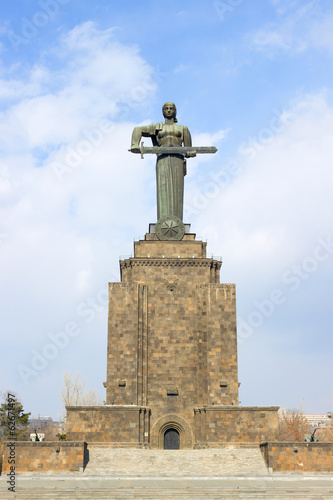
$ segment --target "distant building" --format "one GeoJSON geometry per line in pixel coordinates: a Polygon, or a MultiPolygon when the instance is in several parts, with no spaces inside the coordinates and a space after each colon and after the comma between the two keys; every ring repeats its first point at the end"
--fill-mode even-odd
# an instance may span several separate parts
{"type": "Polygon", "coordinates": [[[51,424],[49,423],[53,423],[52,417],[47,416],[43,417],[45,416],[40,417],[40,415],[38,418],[30,419],[29,422],[29,427],[37,430],[43,429],[48,426],[51,424]]]}
{"type": "Polygon", "coordinates": [[[310,428],[313,432],[315,429],[319,430],[327,427],[327,426],[332,424],[332,413],[330,412],[326,414],[304,414],[304,417],[308,420],[310,427],[310,428]]]}
{"type": "MultiPolygon", "coordinates": [[[[302,414],[304,418],[308,421],[310,427],[310,431],[313,432],[316,428],[317,432],[326,428],[327,426],[332,424],[332,412],[329,412],[325,414],[302,414]]],[[[278,412],[279,419],[282,419],[284,417],[288,417],[288,414],[286,408],[281,407],[278,412]]]]}
{"type": "Polygon", "coordinates": [[[30,432],[30,440],[35,441],[36,439],[36,431],[39,438],[40,434],[43,438],[42,440],[50,441],[51,440],[55,440],[59,439],[55,436],[59,433],[65,433],[65,422],[54,422],[50,416],[38,416],[38,418],[34,418],[29,420],[29,424],[28,428],[30,432]]]}

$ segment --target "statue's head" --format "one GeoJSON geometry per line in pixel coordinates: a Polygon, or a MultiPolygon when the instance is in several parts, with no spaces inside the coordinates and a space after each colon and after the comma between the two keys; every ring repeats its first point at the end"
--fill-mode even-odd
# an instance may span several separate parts
{"type": "Polygon", "coordinates": [[[177,122],[177,118],[176,117],[177,111],[176,106],[175,104],[171,102],[168,102],[164,104],[162,108],[162,111],[164,118],[174,118],[174,121],[177,122]]]}

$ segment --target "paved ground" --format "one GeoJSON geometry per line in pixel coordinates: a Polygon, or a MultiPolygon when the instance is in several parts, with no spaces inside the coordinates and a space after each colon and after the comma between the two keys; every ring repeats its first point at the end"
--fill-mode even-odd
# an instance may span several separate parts
{"type": "Polygon", "coordinates": [[[16,499],[33,500],[45,499],[54,500],[74,500],[125,499],[146,500],[187,499],[195,500],[260,499],[280,500],[289,499],[333,499],[333,475],[290,475],[292,474],[263,476],[203,477],[143,477],[139,478],[131,477],[89,476],[78,474],[74,475],[48,476],[35,475],[17,477],[15,493],[7,491],[6,476],[0,477],[0,500],[16,499]]]}

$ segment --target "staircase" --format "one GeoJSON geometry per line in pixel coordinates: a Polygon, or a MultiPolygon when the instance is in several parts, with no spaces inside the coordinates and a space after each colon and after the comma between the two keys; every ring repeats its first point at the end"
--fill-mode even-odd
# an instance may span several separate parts
{"type": "Polygon", "coordinates": [[[135,500],[246,500],[311,500],[333,500],[333,487],[331,479],[318,478],[302,480],[292,476],[272,478],[265,476],[255,478],[250,476],[238,478],[234,476],[226,479],[212,478],[214,479],[205,478],[201,479],[180,477],[176,478],[124,478],[114,479],[103,476],[51,476],[45,477],[37,476],[18,478],[16,492],[12,493],[7,490],[6,478],[0,476],[0,500],[135,500]]]}
{"type": "Polygon", "coordinates": [[[115,449],[88,445],[88,453],[84,474],[89,475],[132,476],[138,477],[145,476],[174,476],[188,476],[192,477],[199,476],[269,475],[259,447],[248,447],[244,448],[231,446],[220,449],[186,450],[156,450],[134,449],[115,449]]]}
{"type": "Polygon", "coordinates": [[[19,474],[16,481],[16,493],[8,492],[7,476],[0,476],[0,496],[1,500],[120,500],[230,500],[234,499],[259,500],[302,500],[309,499],[328,500],[333,498],[333,482],[330,475],[314,475],[306,477],[289,474],[269,475],[258,447],[236,447],[229,446],[221,449],[187,450],[172,451],[168,450],[116,449],[100,444],[89,444],[89,457],[84,472],[54,474],[42,473],[32,473],[27,476],[19,474]]]}

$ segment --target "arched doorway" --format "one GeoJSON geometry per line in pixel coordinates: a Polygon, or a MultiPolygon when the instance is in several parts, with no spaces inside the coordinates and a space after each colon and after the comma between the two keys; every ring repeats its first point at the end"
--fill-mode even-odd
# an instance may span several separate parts
{"type": "Polygon", "coordinates": [[[172,428],[170,428],[165,431],[164,436],[164,449],[167,450],[179,450],[180,448],[180,437],[179,433],[176,429],[172,428]]]}
{"type": "Polygon", "coordinates": [[[193,449],[193,437],[191,428],[188,422],[183,418],[176,414],[168,414],[158,419],[154,424],[152,428],[151,435],[151,449],[165,449],[164,442],[164,438],[165,434],[168,429],[172,429],[176,430],[179,434],[179,450],[188,449],[193,449]]]}

